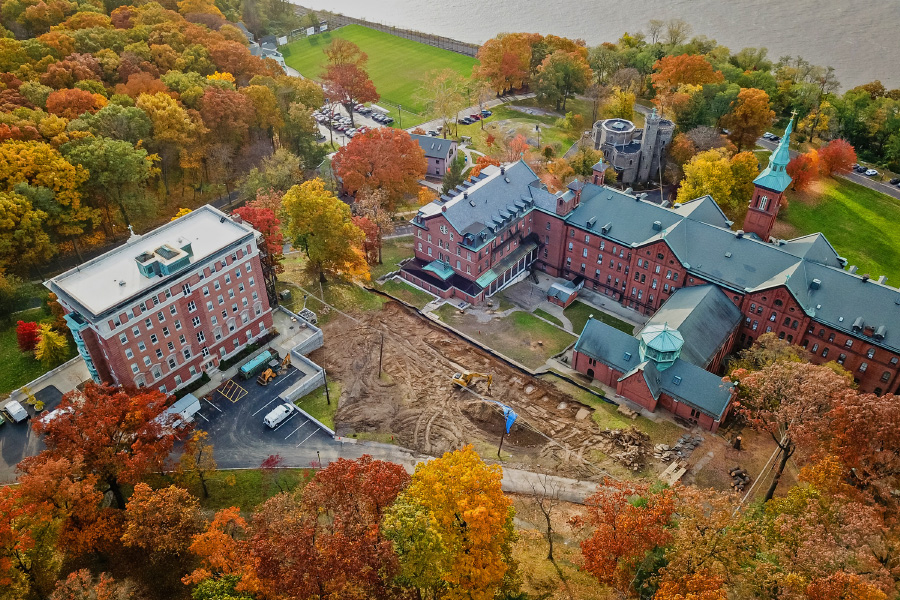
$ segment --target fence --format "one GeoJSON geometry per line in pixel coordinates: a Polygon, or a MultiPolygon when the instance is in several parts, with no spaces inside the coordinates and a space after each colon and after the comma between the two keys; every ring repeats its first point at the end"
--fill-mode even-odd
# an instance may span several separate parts
{"type": "MultiPolygon", "coordinates": [[[[355,24],[363,26],[399,37],[468,56],[475,57],[478,51],[479,45],[464,42],[450,38],[401,28],[325,11],[315,11],[320,18],[328,23],[328,29],[332,30],[350,24],[355,24]]],[[[294,39],[305,36],[305,31],[297,30],[291,34],[290,39],[294,39]]],[[[298,5],[297,10],[302,14],[314,11],[298,5]]]]}

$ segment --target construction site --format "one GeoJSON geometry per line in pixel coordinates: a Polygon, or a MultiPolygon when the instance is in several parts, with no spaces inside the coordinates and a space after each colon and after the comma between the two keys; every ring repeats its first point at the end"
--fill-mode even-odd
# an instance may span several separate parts
{"type": "Polygon", "coordinates": [[[662,439],[654,439],[630,427],[606,430],[592,417],[597,409],[575,400],[551,380],[535,377],[514,367],[397,302],[388,302],[379,310],[328,319],[324,346],[312,355],[341,386],[341,399],[335,419],[336,434],[346,436],[361,433],[389,434],[395,443],[425,454],[436,455],[471,444],[486,458],[495,458],[503,435],[501,457],[505,466],[568,476],[576,479],[598,480],[607,474],[644,476],[665,470],[667,462],[654,455],[654,443],[675,444],[684,430],[672,425],[666,429],[662,439]],[[498,402],[511,407],[519,416],[506,437],[503,410],[498,402]],[[473,376],[470,382],[453,380],[474,373],[491,377],[473,376]]]}

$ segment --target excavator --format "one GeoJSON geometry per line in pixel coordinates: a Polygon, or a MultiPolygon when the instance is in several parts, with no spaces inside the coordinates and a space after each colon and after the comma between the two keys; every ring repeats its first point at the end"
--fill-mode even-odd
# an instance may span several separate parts
{"type": "Polygon", "coordinates": [[[455,386],[468,388],[477,380],[482,379],[486,380],[488,385],[488,391],[490,391],[492,380],[492,374],[486,374],[471,372],[465,372],[461,373],[455,373],[453,377],[453,382],[455,386]]]}
{"type": "Polygon", "coordinates": [[[257,380],[257,384],[265,386],[283,372],[290,364],[290,355],[288,352],[279,365],[272,366],[261,373],[257,380]]]}

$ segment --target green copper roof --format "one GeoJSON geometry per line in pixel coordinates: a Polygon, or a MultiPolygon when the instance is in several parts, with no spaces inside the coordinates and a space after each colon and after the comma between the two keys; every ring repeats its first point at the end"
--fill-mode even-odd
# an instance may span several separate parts
{"type": "Polygon", "coordinates": [[[439,260],[434,260],[423,268],[423,270],[431,272],[438,276],[444,281],[454,274],[453,269],[447,264],[439,260]]]}
{"type": "Polygon", "coordinates": [[[670,328],[666,323],[661,325],[650,325],[644,328],[640,335],[640,339],[647,347],[660,352],[676,352],[680,351],[684,343],[683,338],[678,330],[670,328]]]}
{"type": "Polygon", "coordinates": [[[792,180],[786,171],[786,167],[790,160],[790,152],[789,147],[790,141],[790,137],[793,127],[793,117],[787,127],[779,145],[772,154],[770,158],[769,164],[754,181],[754,184],[778,192],[783,192],[790,184],[792,180]]]}
{"type": "Polygon", "coordinates": [[[483,288],[488,286],[495,280],[497,279],[498,275],[494,270],[490,269],[484,273],[476,279],[476,284],[483,288]]]}

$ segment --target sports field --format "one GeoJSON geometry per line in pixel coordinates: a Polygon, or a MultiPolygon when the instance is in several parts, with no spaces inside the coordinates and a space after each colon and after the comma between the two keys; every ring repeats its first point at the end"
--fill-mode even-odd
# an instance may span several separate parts
{"type": "Polygon", "coordinates": [[[333,39],[342,38],[354,42],[368,55],[367,70],[387,108],[391,108],[390,103],[403,105],[404,114],[408,110],[424,116],[425,102],[421,96],[422,84],[429,73],[451,69],[466,77],[470,76],[477,61],[473,58],[416,42],[357,25],[349,25],[333,31],[301,39],[280,48],[286,63],[306,77],[317,79],[321,76],[325,58],[323,50],[333,39]]]}

